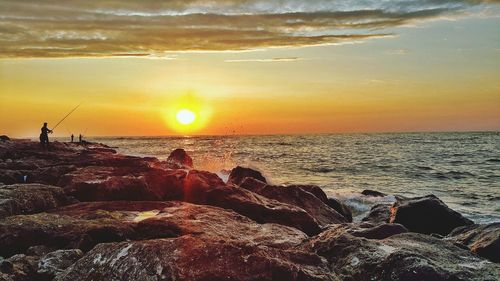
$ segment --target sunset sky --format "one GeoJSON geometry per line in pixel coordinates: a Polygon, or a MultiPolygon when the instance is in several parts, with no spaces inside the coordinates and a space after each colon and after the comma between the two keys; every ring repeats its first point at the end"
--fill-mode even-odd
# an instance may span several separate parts
{"type": "Polygon", "coordinates": [[[77,104],[82,104],[55,132],[55,136],[74,134],[98,135],[257,134],[356,132],[500,130],[500,1],[372,0],[345,1],[303,0],[260,1],[256,0],[88,1],[18,1],[0,0],[0,133],[15,137],[36,137],[44,120],[52,127],[77,104]],[[185,107],[197,114],[195,123],[187,127],[178,124],[175,115],[185,107]]]}

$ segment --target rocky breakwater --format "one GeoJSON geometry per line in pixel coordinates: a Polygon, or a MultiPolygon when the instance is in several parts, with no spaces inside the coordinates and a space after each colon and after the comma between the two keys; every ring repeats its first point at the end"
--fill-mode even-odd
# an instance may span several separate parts
{"type": "Polygon", "coordinates": [[[500,273],[498,262],[498,225],[478,226],[456,213],[435,197],[410,199],[382,208],[364,222],[354,222],[347,206],[334,198],[328,198],[320,187],[309,185],[278,186],[270,184],[259,171],[241,167],[233,168],[227,184],[213,173],[197,170],[188,154],[181,149],[173,151],[166,161],[122,155],[102,144],[81,145],[54,142],[49,151],[42,151],[37,143],[19,140],[1,139],[0,145],[0,280],[297,280],[498,280],[500,273]]]}

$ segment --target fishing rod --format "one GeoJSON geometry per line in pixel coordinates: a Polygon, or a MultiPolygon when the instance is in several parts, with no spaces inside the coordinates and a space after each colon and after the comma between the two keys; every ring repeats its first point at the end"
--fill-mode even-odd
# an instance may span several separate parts
{"type": "Polygon", "coordinates": [[[70,115],[77,109],[81,106],[83,102],[79,104],[74,108],[65,116],[51,129],[53,130],[60,124],[70,115]]]}

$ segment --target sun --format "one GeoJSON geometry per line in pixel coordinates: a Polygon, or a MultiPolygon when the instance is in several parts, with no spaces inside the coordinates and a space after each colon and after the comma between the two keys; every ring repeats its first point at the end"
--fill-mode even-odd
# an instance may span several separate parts
{"type": "Polygon", "coordinates": [[[179,123],[183,125],[189,125],[196,121],[197,116],[194,112],[188,109],[180,109],[176,114],[176,118],[179,123]]]}

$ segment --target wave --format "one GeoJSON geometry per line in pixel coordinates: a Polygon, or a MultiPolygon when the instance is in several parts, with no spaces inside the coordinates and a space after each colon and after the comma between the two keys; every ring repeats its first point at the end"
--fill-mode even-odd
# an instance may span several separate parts
{"type": "Polygon", "coordinates": [[[319,168],[302,168],[302,170],[308,171],[316,173],[330,173],[335,171],[335,169],[333,168],[321,167],[317,167],[319,168]]]}
{"type": "Polygon", "coordinates": [[[439,179],[463,179],[471,177],[476,177],[476,175],[472,173],[468,172],[451,171],[443,173],[444,172],[438,172],[432,175],[436,178],[439,179]]]}

